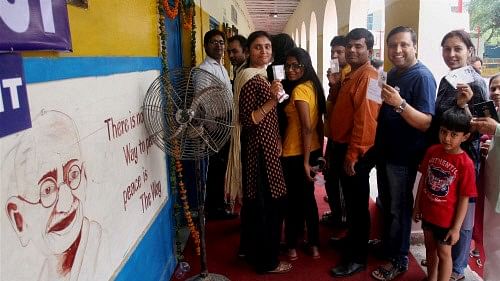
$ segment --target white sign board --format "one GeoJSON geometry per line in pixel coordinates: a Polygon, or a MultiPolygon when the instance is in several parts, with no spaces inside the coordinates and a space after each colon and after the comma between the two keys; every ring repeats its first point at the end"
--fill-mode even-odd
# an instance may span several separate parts
{"type": "Polygon", "coordinates": [[[168,198],[167,187],[166,155],[153,144],[146,132],[141,107],[147,88],[157,75],[159,71],[149,71],[98,77],[72,79],[27,85],[33,126],[29,129],[0,139],[1,173],[0,205],[4,211],[0,213],[1,225],[1,280],[57,280],[64,277],[68,280],[108,280],[126,259],[168,198]]]}

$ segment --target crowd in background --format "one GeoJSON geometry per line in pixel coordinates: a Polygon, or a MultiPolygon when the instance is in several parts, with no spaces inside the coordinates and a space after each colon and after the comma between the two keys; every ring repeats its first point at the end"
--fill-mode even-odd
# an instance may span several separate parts
{"type": "Polygon", "coordinates": [[[376,251],[386,262],[371,273],[376,280],[393,280],[408,270],[411,220],[421,221],[425,239],[428,280],[463,280],[470,254],[477,254],[478,248],[471,247],[472,239],[481,244],[485,228],[485,280],[498,280],[500,243],[493,238],[500,233],[500,182],[498,172],[500,154],[498,142],[500,127],[495,112],[480,110],[493,100],[493,111],[500,108],[500,74],[490,77],[489,88],[480,74],[481,60],[473,56],[474,47],[467,32],[455,29],[446,34],[441,42],[443,60],[451,71],[466,73],[471,81],[453,81],[444,76],[437,84],[430,70],[417,59],[417,35],[410,27],[399,26],[389,32],[386,39],[388,57],[393,67],[385,74],[381,61],[372,59],[374,39],[372,34],[364,28],[355,28],[344,36],[337,36],[331,40],[331,65],[327,74],[329,88],[324,90],[306,50],[296,47],[290,36],[283,34],[271,36],[263,31],[252,32],[248,38],[238,35],[227,39],[227,51],[233,68],[234,80],[230,82],[221,60],[225,51],[226,39],[222,32],[213,30],[206,33],[204,43],[207,58],[200,67],[221,78],[233,91],[235,125],[230,142],[218,155],[210,158],[207,192],[208,218],[221,219],[236,217],[225,201],[223,187],[232,200],[242,196],[240,256],[246,258],[261,273],[286,273],[293,269],[292,262],[300,257],[298,245],[305,237],[307,254],[314,259],[320,258],[319,226],[321,222],[332,226],[332,243],[337,244],[342,256],[341,261],[330,270],[334,277],[349,276],[365,270],[369,250],[376,251]],[[380,240],[370,240],[369,185],[370,172],[375,166],[379,199],[383,217],[383,232],[380,240]],[[315,175],[321,171],[325,174],[327,199],[331,210],[320,218],[314,192],[315,175]],[[416,198],[412,195],[417,172],[422,173],[416,198]],[[287,260],[280,259],[280,243],[287,247],[287,260]]]}

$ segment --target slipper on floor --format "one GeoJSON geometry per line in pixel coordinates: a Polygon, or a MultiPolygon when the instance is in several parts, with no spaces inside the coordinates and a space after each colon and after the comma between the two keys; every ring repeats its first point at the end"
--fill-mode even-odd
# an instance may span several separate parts
{"type": "Polygon", "coordinates": [[[380,266],[375,270],[371,274],[374,279],[381,281],[387,281],[395,279],[398,276],[403,273],[407,271],[407,268],[399,268],[391,264],[389,268],[385,268],[384,266],[380,266]]]}
{"type": "Polygon", "coordinates": [[[287,262],[281,261],[278,265],[274,270],[267,271],[267,273],[271,273],[280,274],[288,272],[292,269],[292,265],[291,264],[287,262]]]}
{"type": "Polygon", "coordinates": [[[465,276],[454,272],[453,271],[450,277],[450,281],[455,281],[464,280],[465,278],[465,276]]]}
{"type": "Polygon", "coordinates": [[[422,259],[420,263],[422,265],[420,266],[427,267],[427,260],[426,259],[422,259]]]}

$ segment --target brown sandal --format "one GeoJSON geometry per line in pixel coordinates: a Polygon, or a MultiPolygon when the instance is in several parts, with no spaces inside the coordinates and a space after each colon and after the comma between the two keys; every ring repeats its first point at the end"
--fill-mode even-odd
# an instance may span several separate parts
{"type": "Polygon", "coordinates": [[[292,266],[291,264],[287,262],[281,261],[275,269],[266,272],[271,273],[280,274],[289,272],[292,268],[292,266]]]}

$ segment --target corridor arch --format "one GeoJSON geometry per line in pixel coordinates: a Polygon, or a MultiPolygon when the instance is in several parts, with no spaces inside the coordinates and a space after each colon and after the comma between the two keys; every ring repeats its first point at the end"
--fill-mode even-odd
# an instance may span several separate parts
{"type": "Polygon", "coordinates": [[[311,57],[312,64],[315,70],[317,71],[317,43],[318,39],[317,32],[317,21],[316,16],[314,10],[312,13],[311,11],[311,16],[309,28],[309,53],[311,57]]]}

